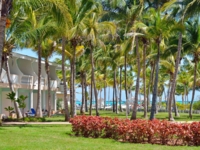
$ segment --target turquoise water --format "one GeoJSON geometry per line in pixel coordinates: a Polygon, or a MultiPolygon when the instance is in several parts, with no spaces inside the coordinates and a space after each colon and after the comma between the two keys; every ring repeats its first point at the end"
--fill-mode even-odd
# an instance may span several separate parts
{"type": "MultiPolygon", "coordinates": [[[[111,101],[106,101],[106,106],[114,105],[113,104],[113,102],[111,101]]],[[[81,105],[81,101],[78,101],[77,99],[76,103],[77,105],[81,105]]],[[[126,104],[126,101],[122,101],[121,104],[126,104]]],[[[176,101],[181,104],[182,104],[182,101],[176,101]]],[[[95,104],[94,100],[92,103],[93,104],[95,104]]],[[[142,103],[140,102],[139,100],[138,104],[142,103]]],[[[90,103],[88,100],[88,105],[90,103]]],[[[185,104],[187,103],[186,101],[185,104]]],[[[165,102],[164,100],[163,102],[165,102]]],[[[189,101],[188,103],[190,103],[189,101]]],[[[115,105],[115,102],[114,103],[115,105]]],[[[119,105],[119,102],[118,103],[119,105]]],[[[151,102],[150,101],[150,103],[151,103],[151,102]]]]}

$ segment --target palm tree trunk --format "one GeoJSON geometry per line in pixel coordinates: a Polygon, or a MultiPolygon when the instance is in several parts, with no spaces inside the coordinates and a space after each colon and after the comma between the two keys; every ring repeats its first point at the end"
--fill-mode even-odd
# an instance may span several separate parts
{"type": "Polygon", "coordinates": [[[120,108],[119,106],[120,112],[122,112],[122,103],[121,105],[122,102],[121,97],[122,93],[121,95],[122,89],[122,66],[120,66],[120,86],[119,99],[119,104],[120,108]]]}
{"type": "Polygon", "coordinates": [[[137,73],[136,85],[135,92],[135,97],[133,109],[132,113],[131,120],[135,120],[137,118],[137,114],[138,100],[139,91],[140,85],[139,86],[140,74],[140,69],[141,71],[140,64],[140,59],[139,48],[139,44],[138,37],[135,38],[136,45],[136,49],[137,63],[137,70],[138,68],[137,73]]]}
{"type": "Polygon", "coordinates": [[[143,53],[143,84],[144,98],[144,118],[147,118],[147,105],[146,90],[146,49],[147,45],[145,43],[143,53]]]}
{"type": "MultiPolygon", "coordinates": [[[[7,16],[8,16],[10,11],[12,7],[12,2],[14,1],[10,0],[1,0],[0,3],[0,63],[1,63],[2,55],[3,55],[3,51],[5,36],[5,32],[6,24],[7,16]]],[[[1,64],[0,65],[1,67],[1,64]]]]}
{"type": "Polygon", "coordinates": [[[151,88],[153,81],[153,77],[155,69],[155,64],[154,62],[152,66],[151,64],[151,69],[150,78],[148,86],[147,100],[147,112],[149,107],[150,102],[150,98],[151,88]]]}
{"type": "Polygon", "coordinates": [[[49,70],[50,71],[48,60],[49,59],[45,58],[45,65],[47,77],[48,93],[48,99],[47,97],[48,105],[48,117],[52,116],[51,115],[51,93],[50,80],[49,70]]]}
{"type": "Polygon", "coordinates": [[[37,97],[37,101],[36,116],[38,117],[42,117],[43,113],[42,115],[41,102],[41,42],[39,42],[38,45],[38,88],[37,97]]]}
{"type": "Polygon", "coordinates": [[[115,105],[116,115],[118,112],[118,102],[117,91],[116,78],[116,70],[115,68],[114,75],[114,89],[112,90],[116,91],[114,93],[115,101],[115,105]]]}
{"type": "Polygon", "coordinates": [[[0,70],[0,82],[3,82],[1,76],[3,68],[4,61],[2,57],[1,59],[0,70]]]}
{"type": "Polygon", "coordinates": [[[84,72],[81,72],[81,77],[82,91],[82,102],[80,112],[80,114],[83,114],[81,115],[85,114],[85,86],[84,79],[85,81],[84,72]]]}
{"type": "Polygon", "coordinates": [[[70,71],[71,69],[70,78],[70,114],[73,118],[73,107],[74,109],[73,104],[73,63],[72,62],[74,61],[70,60],[70,71]]]}
{"type": "Polygon", "coordinates": [[[153,120],[155,117],[156,110],[157,96],[158,79],[159,70],[159,66],[160,52],[160,40],[159,38],[157,44],[158,50],[157,54],[156,67],[156,71],[154,83],[153,92],[152,103],[150,116],[150,120],[153,120]]]}
{"type": "Polygon", "coordinates": [[[190,105],[189,114],[189,118],[192,119],[192,110],[193,104],[195,93],[196,84],[196,80],[197,72],[196,74],[197,70],[197,61],[195,60],[194,70],[194,74],[193,85],[192,93],[192,97],[190,105]]]}
{"type": "Polygon", "coordinates": [[[179,34],[178,49],[177,54],[175,66],[175,70],[173,78],[173,81],[171,85],[171,88],[169,100],[169,113],[168,111],[169,115],[169,121],[173,121],[174,119],[172,115],[172,108],[171,110],[172,104],[173,96],[175,89],[176,82],[176,78],[178,73],[178,69],[180,58],[181,51],[182,45],[182,33],[179,33],[179,34]]]}
{"type": "Polygon", "coordinates": [[[85,89],[85,111],[88,112],[87,100],[89,99],[87,99],[88,95],[87,92],[88,94],[87,89],[87,80],[86,75],[87,75],[85,71],[84,79],[84,83],[85,87],[84,85],[85,89]]]}
{"type": "Polygon", "coordinates": [[[96,88],[96,84],[94,74],[94,69],[95,69],[94,65],[93,52],[93,48],[92,43],[90,43],[91,53],[91,58],[92,72],[92,80],[94,88],[95,101],[96,115],[97,116],[99,116],[98,107],[98,96],[96,88]]]}
{"type": "Polygon", "coordinates": [[[67,92],[66,77],[65,62],[66,61],[65,56],[65,44],[66,40],[64,36],[62,39],[62,73],[63,79],[64,93],[64,100],[65,114],[65,121],[69,121],[70,119],[70,117],[68,107],[68,103],[67,92]]]}
{"type": "Polygon", "coordinates": [[[168,86],[167,99],[166,110],[169,111],[169,102],[170,92],[171,86],[172,82],[171,84],[172,81],[171,76],[169,82],[168,86]]]}
{"type": "Polygon", "coordinates": [[[106,81],[106,71],[105,69],[104,82],[104,109],[105,111],[106,101],[106,86],[107,88],[106,81]]]}
{"type": "MultiPolygon", "coordinates": [[[[8,81],[10,89],[12,92],[15,92],[12,82],[10,78],[10,70],[8,62],[8,58],[6,57],[9,57],[5,55],[4,57],[6,70],[7,76],[8,81]]],[[[18,102],[14,101],[14,105],[18,120],[20,118],[22,118],[22,114],[20,108],[19,110],[19,106],[18,102]]]]}
{"type": "MultiPolygon", "coordinates": [[[[6,18],[7,17],[1,16],[0,23],[0,63],[3,63],[2,62],[3,49],[4,45],[5,33],[6,22],[6,18]]],[[[0,65],[1,67],[1,64],[0,65]]]]}
{"type": "Polygon", "coordinates": [[[0,19],[1,21],[1,16],[2,4],[2,0],[0,0],[0,19]]]}
{"type": "Polygon", "coordinates": [[[127,85],[127,76],[126,78],[127,74],[127,54],[125,54],[125,60],[124,64],[125,68],[125,88],[126,102],[126,118],[128,118],[129,112],[129,103],[128,100],[129,102],[128,98],[127,85]]]}
{"type": "Polygon", "coordinates": [[[113,83],[113,94],[112,92],[113,96],[113,100],[112,104],[113,112],[115,112],[115,104],[114,106],[115,100],[115,88],[114,84],[115,80],[113,83]]]}
{"type": "Polygon", "coordinates": [[[176,104],[175,93],[174,95],[174,107],[175,115],[176,117],[180,117],[179,112],[178,114],[178,109],[176,104]]]}
{"type": "Polygon", "coordinates": [[[75,89],[76,81],[76,49],[74,49],[73,54],[73,116],[76,116],[76,87],[75,89]]]}
{"type": "Polygon", "coordinates": [[[92,107],[93,93],[93,83],[92,78],[91,76],[91,80],[90,91],[90,110],[89,114],[92,115],[92,107]]]}

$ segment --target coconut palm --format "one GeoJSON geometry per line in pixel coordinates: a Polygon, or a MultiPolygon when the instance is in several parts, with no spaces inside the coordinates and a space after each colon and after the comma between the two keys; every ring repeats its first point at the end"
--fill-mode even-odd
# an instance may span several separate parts
{"type": "Polygon", "coordinates": [[[188,43],[187,41],[186,45],[185,43],[184,50],[187,50],[189,55],[192,56],[193,60],[192,60],[194,64],[193,83],[192,93],[192,97],[190,105],[189,117],[192,118],[192,107],[194,99],[195,93],[196,84],[197,74],[197,65],[200,59],[199,55],[200,53],[200,26],[198,18],[197,20],[193,20],[192,22],[186,22],[186,29],[188,43]]]}
{"type": "MultiPolygon", "coordinates": [[[[2,61],[1,62],[2,57],[3,49],[4,44],[5,34],[6,25],[8,22],[9,21],[8,16],[10,13],[10,12],[12,5],[12,0],[1,0],[0,3],[0,9],[1,7],[0,12],[1,10],[0,15],[0,64],[2,61]]],[[[1,67],[1,63],[0,65],[1,67]]]]}
{"type": "Polygon", "coordinates": [[[74,116],[76,112],[75,97],[75,82],[76,68],[75,63],[76,65],[76,47],[81,45],[81,43],[83,40],[82,33],[84,29],[84,25],[85,26],[83,22],[84,18],[86,18],[94,9],[93,7],[94,3],[92,0],[88,1],[86,0],[82,0],[80,1],[66,1],[66,5],[68,6],[70,14],[70,16],[72,20],[71,26],[67,28],[68,29],[64,32],[67,33],[63,36],[65,36],[68,43],[68,45],[73,51],[72,60],[71,58],[70,65],[71,69],[70,80],[70,97],[71,113],[72,117],[74,116]]]}
{"type": "Polygon", "coordinates": [[[154,84],[153,90],[152,105],[151,109],[150,120],[154,119],[154,116],[156,109],[157,94],[158,80],[159,66],[161,42],[163,43],[164,38],[166,38],[170,33],[170,31],[174,21],[169,17],[167,16],[162,17],[160,12],[159,11],[155,11],[155,9],[151,9],[150,11],[152,16],[151,18],[153,19],[148,29],[148,33],[154,40],[157,46],[156,70],[154,84]]]}
{"type": "MultiPolygon", "coordinates": [[[[198,14],[199,12],[200,3],[199,0],[195,0],[189,1],[191,0],[187,0],[183,1],[179,1],[181,2],[181,7],[179,15],[180,14],[182,15],[181,18],[180,22],[183,26],[184,20],[185,19],[192,16],[193,15],[198,14]],[[185,5],[185,9],[184,11],[184,7],[185,5]]],[[[183,30],[182,29],[179,33],[179,38],[178,43],[177,54],[175,67],[175,71],[173,79],[173,81],[177,81],[176,80],[177,75],[178,71],[178,68],[180,60],[180,56],[182,47],[182,39],[183,35],[182,37],[183,30]]],[[[175,86],[176,84],[177,83],[173,82],[171,86],[171,90],[169,100],[169,120],[174,120],[172,115],[171,106],[171,102],[174,96],[173,95],[175,94],[173,94],[175,90],[175,86]]],[[[179,11],[175,11],[176,14],[179,11]]]]}
{"type": "Polygon", "coordinates": [[[56,42],[50,39],[45,39],[47,40],[42,41],[41,47],[42,51],[41,53],[41,57],[43,57],[45,61],[45,68],[47,76],[47,80],[48,92],[48,96],[47,100],[48,106],[48,115],[50,118],[51,112],[51,93],[50,80],[50,76],[49,71],[50,73],[49,63],[49,59],[52,55],[55,50],[56,44],[56,42]]]}
{"type": "Polygon", "coordinates": [[[38,15],[42,12],[39,13],[37,9],[37,11],[32,11],[30,10],[28,15],[24,20],[19,23],[18,28],[22,29],[20,30],[16,33],[20,39],[25,40],[27,41],[28,45],[29,46],[33,48],[38,50],[38,86],[37,103],[36,114],[39,118],[40,117],[42,116],[41,105],[41,97],[40,99],[41,91],[41,57],[42,43],[45,39],[51,35],[54,35],[56,32],[57,27],[56,22],[52,15],[44,16],[46,15],[38,15]]]}
{"type": "Polygon", "coordinates": [[[177,84],[178,88],[176,91],[178,92],[176,93],[181,93],[182,95],[182,104],[188,104],[186,103],[187,97],[187,96],[189,93],[190,89],[189,85],[191,81],[192,80],[190,80],[192,76],[190,74],[188,71],[181,70],[181,71],[178,76],[177,80],[177,84]]]}
{"type": "Polygon", "coordinates": [[[94,57],[96,60],[97,64],[101,64],[99,65],[98,65],[100,69],[104,75],[104,82],[103,80],[104,84],[104,108],[105,110],[106,98],[106,89],[108,84],[107,83],[107,72],[108,66],[110,66],[112,62],[112,60],[111,53],[112,55],[111,49],[111,45],[109,44],[110,45],[106,45],[105,48],[102,48],[97,51],[94,55],[94,57]]]}
{"type": "MultiPolygon", "coordinates": [[[[99,33],[104,33],[104,35],[109,37],[115,34],[116,27],[115,26],[113,23],[107,21],[99,22],[101,18],[99,16],[102,12],[102,8],[97,4],[96,10],[97,8],[97,13],[95,12],[91,13],[84,21],[85,26],[86,25],[84,30],[84,34],[87,38],[88,42],[88,45],[91,51],[90,53],[92,70],[91,75],[93,87],[94,89],[96,109],[96,113],[97,117],[99,115],[98,111],[97,94],[95,78],[94,73],[95,65],[94,60],[93,53],[95,49],[95,47],[103,45],[103,43],[98,39],[100,39],[98,36],[99,33]],[[106,32],[105,30],[106,28],[106,32]]],[[[108,39],[107,37],[106,39],[108,39]]]]}

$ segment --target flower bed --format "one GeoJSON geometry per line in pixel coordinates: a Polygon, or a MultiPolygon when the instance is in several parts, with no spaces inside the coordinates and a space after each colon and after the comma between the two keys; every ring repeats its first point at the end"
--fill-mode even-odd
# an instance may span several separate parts
{"type": "Polygon", "coordinates": [[[76,116],[69,121],[72,123],[72,130],[77,136],[80,135],[86,137],[92,137],[96,138],[99,137],[108,138],[112,138],[123,142],[142,143],[160,144],[167,145],[200,145],[200,122],[186,123],[177,123],[171,122],[164,120],[163,121],[157,120],[150,121],[148,120],[134,120],[132,121],[127,119],[111,118],[107,117],[91,116],[76,116]]]}

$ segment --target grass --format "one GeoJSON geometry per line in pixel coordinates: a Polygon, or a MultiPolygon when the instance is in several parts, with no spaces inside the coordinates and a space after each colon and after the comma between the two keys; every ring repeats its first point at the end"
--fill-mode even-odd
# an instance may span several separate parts
{"type": "Polygon", "coordinates": [[[178,147],[172,146],[155,145],[147,144],[143,144],[123,143],[119,142],[112,139],[104,139],[100,138],[94,139],[90,138],[78,137],[71,135],[71,125],[24,125],[22,126],[6,126],[0,127],[0,149],[3,150],[108,150],[106,149],[113,150],[139,150],[143,149],[148,150],[199,150],[199,147],[177,146],[178,147]]]}
{"type": "MultiPolygon", "coordinates": [[[[174,117],[176,121],[200,121],[200,114],[193,114],[193,119],[188,118],[188,114],[186,113],[180,113],[180,117],[174,117]]],[[[100,110],[99,112],[101,117],[102,116],[113,117],[126,118],[126,113],[124,112],[119,112],[118,114],[111,112],[113,111],[108,111],[100,110]]],[[[64,115],[57,115],[50,117],[51,118],[46,117],[46,121],[52,122],[53,121],[63,121],[64,119],[64,115]]],[[[162,119],[163,121],[163,119],[167,120],[168,118],[168,113],[166,112],[158,112],[160,113],[156,114],[156,118],[158,119],[162,119]]],[[[137,118],[142,119],[143,119],[143,112],[137,112],[137,118]]],[[[93,109],[92,115],[95,115],[95,111],[93,109]]],[[[150,115],[150,113],[148,113],[148,118],[150,115]]],[[[86,115],[89,115],[89,113],[86,113],[86,115]]],[[[130,118],[131,112],[130,115],[127,117],[130,118]]],[[[79,114],[79,111],[76,112],[79,114]]]]}

